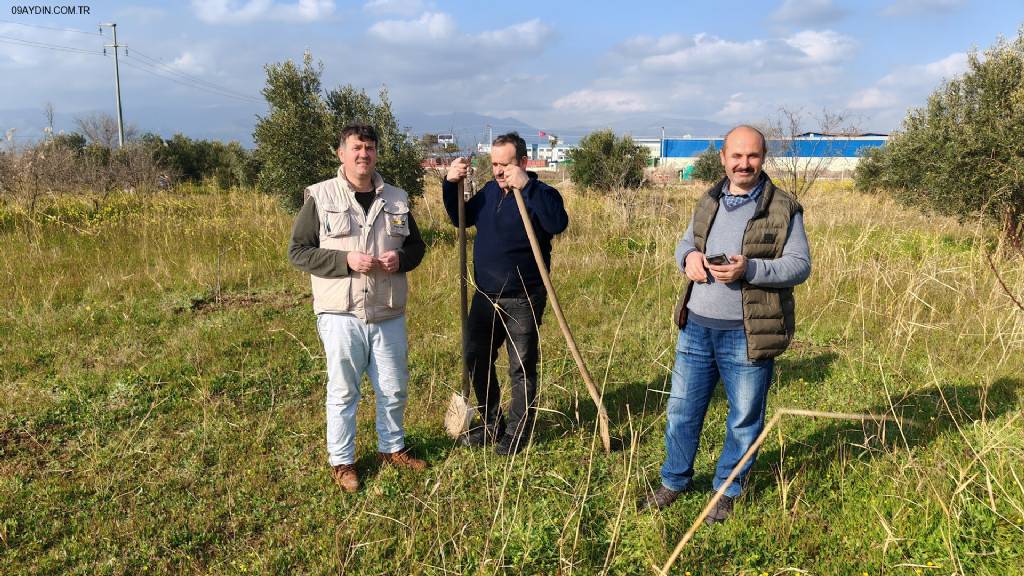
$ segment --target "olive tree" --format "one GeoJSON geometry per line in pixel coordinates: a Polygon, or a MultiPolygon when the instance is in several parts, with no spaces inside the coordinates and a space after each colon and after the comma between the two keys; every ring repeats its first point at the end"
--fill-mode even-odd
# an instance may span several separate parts
{"type": "Polygon", "coordinates": [[[403,188],[413,196],[421,195],[423,191],[421,157],[417,147],[400,130],[385,89],[379,92],[379,103],[375,103],[362,91],[350,86],[339,87],[324,94],[321,83],[322,64],[314,65],[312,57],[307,51],[301,68],[291,61],[266,65],[267,81],[263,94],[269,105],[269,115],[258,118],[254,133],[256,144],[256,160],[260,168],[257,184],[260,189],[282,197],[288,208],[296,209],[302,205],[304,187],[335,175],[338,165],[336,153],[340,128],[351,123],[365,123],[375,126],[379,136],[377,169],[387,181],[403,188]]]}
{"type": "Polygon", "coordinates": [[[1000,39],[982,54],[972,51],[968,56],[968,69],[962,76],[947,81],[932,93],[925,105],[910,111],[899,132],[893,134],[885,146],[871,151],[859,164],[855,174],[856,185],[864,191],[885,190],[900,201],[961,218],[980,215],[998,224],[1010,244],[1019,249],[1024,245],[1024,157],[1021,153],[1021,144],[1024,140],[1024,30],[1022,26],[1015,40],[1000,39]]]}

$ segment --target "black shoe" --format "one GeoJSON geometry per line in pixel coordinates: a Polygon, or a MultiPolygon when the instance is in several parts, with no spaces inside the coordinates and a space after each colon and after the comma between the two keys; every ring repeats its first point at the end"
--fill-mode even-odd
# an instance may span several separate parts
{"type": "Polygon", "coordinates": [[[656,490],[648,492],[644,496],[640,498],[637,504],[637,508],[641,511],[649,509],[655,509],[660,510],[672,504],[678,497],[682,493],[686,491],[686,489],[678,491],[670,489],[661,484],[656,490]]]}
{"type": "Polygon", "coordinates": [[[704,520],[704,523],[709,526],[718,523],[724,522],[732,515],[733,511],[734,498],[723,495],[718,501],[704,520]]]}
{"type": "Polygon", "coordinates": [[[498,455],[507,456],[516,454],[520,451],[525,448],[529,441],[529,439],[525,435],[515,436],[504,434],[498,442],[495,450],[498,455]]]}
{"type": "Polygon", "coordinates": [[[504,422],[500,421],[494,425],[489,426],[481,424],[473,428],[468,432],[460,437],[460,443],[465,446],[474,447],[481,447],[495,443],[500,438],[504,431],[504,422]]]}

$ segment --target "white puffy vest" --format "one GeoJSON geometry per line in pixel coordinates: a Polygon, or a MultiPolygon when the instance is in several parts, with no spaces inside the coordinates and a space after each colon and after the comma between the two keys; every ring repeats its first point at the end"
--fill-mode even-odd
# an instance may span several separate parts
{"type": "MultiPolygon", "coordinates": [[[[409,205],[407,192],[385,183],[380,175],[375,172],[373,179],[376,196],[367,213],[355,199],[354,192],[340,167],[337,177],[310,186],[304,192],[315,199],[320,225],[319,248],[347,251],[360,251],[379,258],[385,252],[401,248],[409,232],[409,205]]],[[[388,273],[375,267],[369,274],[363,274],[350,269],[348,277],[334,278],[311,276],[314,312],[319,313],[350,313],[366,322],[376,322],[400,316],[404,313],[408,290],[406,275],[402,273],[388,273]]]]}

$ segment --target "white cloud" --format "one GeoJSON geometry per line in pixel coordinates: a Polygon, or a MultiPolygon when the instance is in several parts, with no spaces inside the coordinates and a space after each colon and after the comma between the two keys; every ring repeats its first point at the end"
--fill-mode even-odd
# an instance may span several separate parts
{"type": "Polygon", "coordinates": [[[857,92],[848,102],[849,108],[863,110],[902,109],[917,104],[921,104],[927,96],[932,91],[942,82],[965,72],[968,68],[967,54],[958,52],[934,62],[921,65],[900,67],[883,77],[873,86],[857,92]]]}
{"type": "Polygon", "coordinates": [[[742,93],[736,93],[731,95],[723,107],[713,115],[716,119],[730,123],[742,121],[750,121],[758,113],[759,107],[742,93]]]}
{"type": "Polygon", "coordinates": [[[619,48],[618,53],[623,56],[638,55],[641,59],[634,65],[637,70],[659,73],[703,73],[712,75],[789,70],[810,66],[835,64],[849,57],[857,45],[851,38],[830,30],[820,31],[806,30],[782,39],[753,39],[742,41],[731,41],[713,35],[701,33],[690,39],[674,35],[657,39],[641,37],[632,39],[619,48]]]}
{"type": "Polygon", "coordinates": [[[232,24],[245,23],[260,20],[309,22],[328,17],[335,12],[335,0],[301,0],[291,3],[274,2],[269,0],[191,0],[193,10],[199,19],[209,24],[232,24]]]}
{"type": "Polygon", "coordinates": [[[784,0],[778,9],[771,15],[772,19],[779,22],[801,26],[816,26],[832,24],[842,19],[847,12],[834,4],[832,0],[784,0]]]}
{"type": "Polygon", "coordinates": [[[617,47],[617,52],[623,56],[630,57],[644,56],[667,53],[694,46],[694,39],[676,34],[669,34],[656,38],[645,35],[636,36],[628,39],[617,47]]]}
{"type": "Polygon", "coordinates": [[[910,16],[929,15],[952,12],[967,4],[966,0],[896,0],[884,9],[881,14],[888,16],[910,16]]]}
{"type": "Polygon", "coordinates": [[[789,35],[777,36],[727,38],[707,33],[692,35],[669,34],[661,36],[640,35],[628,39],[612,49],[605,62],[605,74],[587,85],[566,90],[556,104],[562,112],[576,112],[578,122],[605,121],[602,117],[640,112],[714,119],[721,121],[754,121],[771,115],[781,106],[834,106],[842,104],[849,92],[835,97],[833,90],[848,77],[843,68],[854,57],[858,43],[850,37],[832,30],[802,30],[789,35]]]}
{"type": "Polygon", "coordinates": [[[386,20],[375,23],[368,29],[371,35],[391,44],[437,46],[439,51],[451,51],[454,47],[460,50],[487,51],[496,51],[519,47],[538,50],[553,36],[553,30],[537,18],[500,29],[484,31],[473,35],[459,33],[454,19],[451,15],[441,12],[428,12],[413,20],[386,20]],[[438,42],[445,42],[448,46],[438,46],[438,42]]]}
{"type": "Polygon", "coordinates": [[[477,35],[476,39],[481,45],[500,49],[520,46],[533,49],[542,48],[545,42],[553,37],[553,30],[538,19],[534,19],[501,29],[483,32],[477,35]]]}
{"type": "Polygon", "coordinates": [[[875,110],[893,107],[899,105],[899,99],[897,95],[889,91],[883,90],[877,87],[871,87],[857,92],[850,99],[847,104],[850,109],[855,110],[875,110]]]}
{"type": "Polygon", "coordinates": [[[186,51],[166,66],[178,72],[195,75],[201,75],[208,71],[209,62],[207,58],[199,56],[195,53],[191,51],[186,51]]]}
{"type": "Polygon", "coordinates": [[[856,45],[852,39],[830,30],[820,31],[807,30],[799,32],[784,40],[787,44],[803,52],[808,58],[811,63],[832,63],[842,60],[851,54],[856,45]]]}
{"type": "Polygon", "coordinates": [[[398,44],[422,44],[448,40],[456,33],[457,27],[453,18],[445,13],[438,13],[429,12],[422,14],[417,20],[388,20],[377,22],[368,29],[370,34],[386,42],[398,44]]]}
{"type": "Polygon", "coordinates": [[[556,100],[553,104],[554,109],[562,111],[627,113],[642,112],[649,110],[648,105],[643,102],[643,96],[637,93],[617,90],[597,90],[585,89],[571,93],[556,100]]]}
{"type": "Polygon", "coordinates": [[[372,14],[391,14],[403,16],[411,16],[419,13],[423,11],[425,7],[423,0],[369,0],[363,6],[363,10],[372,14]]]}

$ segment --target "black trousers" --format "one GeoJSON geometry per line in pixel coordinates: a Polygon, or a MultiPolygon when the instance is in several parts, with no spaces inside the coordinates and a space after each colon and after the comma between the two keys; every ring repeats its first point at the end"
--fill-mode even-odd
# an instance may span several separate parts
{"type": "Polygon", "coordinates": [[[539,328],[547,300],[543,293],[519,297],[490,297],[477,291],[473,296],[468,317],[467,339],[464,343],[464,351],[482,418],[487,426],[499,425],[502,419],[500,406],[501,392],[494,364],[501,346],[505,343],[509,359],[509,385],[511,389],[511,403],[508,411],[505,434],[525,438],[531,431],[536,411],[537,375],[539,328]]]}

